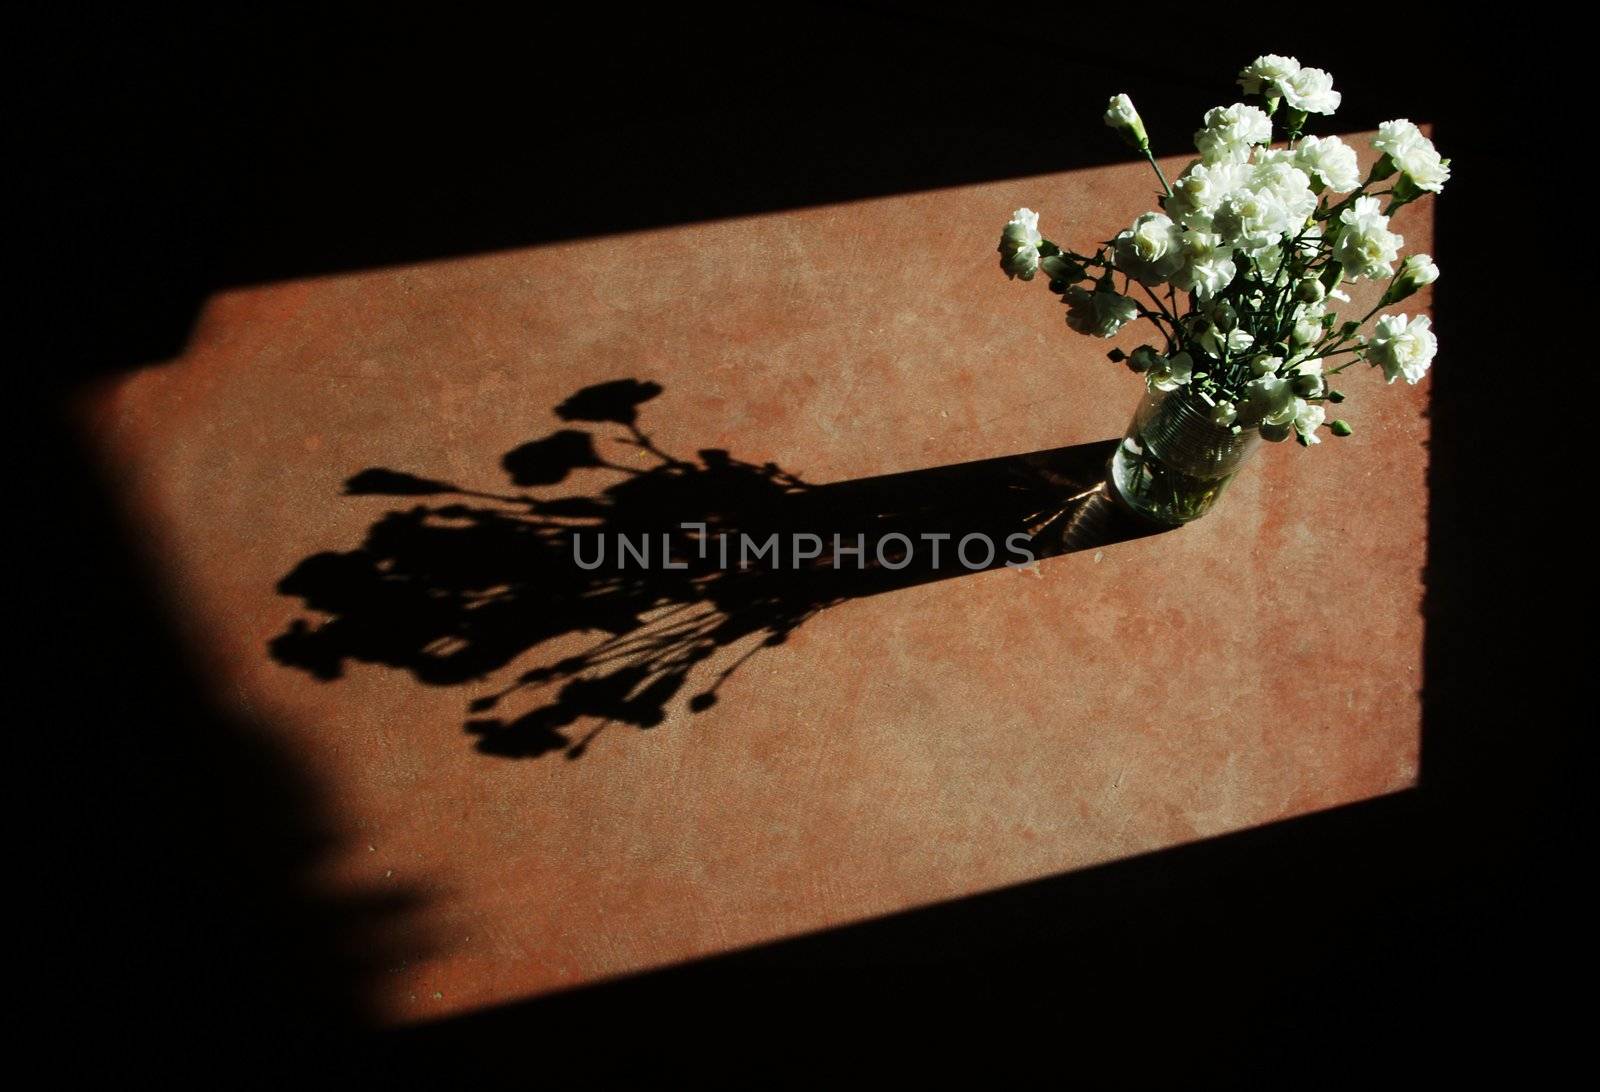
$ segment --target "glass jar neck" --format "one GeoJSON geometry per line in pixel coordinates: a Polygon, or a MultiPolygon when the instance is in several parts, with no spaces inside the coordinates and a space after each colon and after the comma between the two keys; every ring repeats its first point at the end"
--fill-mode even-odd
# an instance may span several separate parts
{"type": "Polygon", "coordinates": [[[1151,389],[1142,407],[1135,428],[1139,440],[1164,462],[1189,474],[1206,478],[1220,477],[1233,473],[1259,442],[1259,432],[1255,429],[1234,429],[1214,423],[1210,418],[1211,407],[1182,387],[1169,393],[1151,389]]]}

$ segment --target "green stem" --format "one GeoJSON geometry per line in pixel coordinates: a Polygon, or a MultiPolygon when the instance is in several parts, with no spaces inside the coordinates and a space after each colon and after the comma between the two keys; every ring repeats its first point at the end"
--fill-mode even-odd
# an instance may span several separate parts
{"type": "Polygon", "coordinates": [[[1148,146],[1142,149],[1145,156],[1155,172],[1163,187],[1164,192],[1166,197],[1172,197],[1172,191],[1159,165],[1148,146]]]}
{"type": "MultiPolygon", "coordinates": [[[[1325,371],[1324,376],[1330,376],[1336,375],[1354,365],[1365,361],[1370,363],[1365,356],[1358,357],[1335,368],[1325,371]]],[[[1356,352],[1361,350],[1341,350],[1341,352],[1356,352]]]]}

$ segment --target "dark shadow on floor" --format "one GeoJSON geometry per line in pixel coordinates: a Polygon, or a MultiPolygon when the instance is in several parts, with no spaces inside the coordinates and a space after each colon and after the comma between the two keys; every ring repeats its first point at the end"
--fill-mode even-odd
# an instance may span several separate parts
{"type": "Polygon", "coordinates": [[[23,917],[11,934],[13,972],[38,1033],[25,1036],[53,1083],[95,1086],[116,1083],[135,1073],[160,1073],[167,1087],[280,1087],[292,1072],[348,1079],[377,1016],[370,1001],[379,980],[432,948],[413,916],[428,895],[427,878],[386,872],[375,852],[370,876],[334,890],[327,882],[326,866],[357,833],[326,804],[314,775],[278,746],[270,727],[219,693],[215,673],[195,650],[167,596],[169,572],[125,526],[108,469],[85,460],[73,435],[58,430],[29,450],[49,470],[38,530],[54,537],[23,592],[38,591],[29,627],[45,656],[24,674],[39,703],[32,715],[11,703],[12,723],[26,759],[13,758],[18,820],[11,833],[13,904],[23,917]]]}
{"type": "Polygon", "coordinates": [[[463,1080],[494,1079],[516,1070],[530,1044],[603,1043],[540,1067],[596,1081],[642,1081],[662,1072],[748,1075],[751,1080],[818,1080],[871,1059],[874,1073],[941,1086],[956,1070],[1003,1087],[1010,1075],[1055,1072],[1066,1087],[1169,1088],[1271,1087],[1310,1064],[1304,1086],[1381,1064],[1386,1077],[1403,1078],[1428,1071],[1421,1044],[1436,1021],[1460,1015],[1434,1006],[1442,969],[1430,957],[1428,926],[1408,911],[1433,893],[1440,876],[1426,861],[1418,794],[1406,793],[989,893],[390,1033],[383,1061],[401,1073],[430,1064],[463,1080]]]}
{"type": "Polygon", "coordinates": [[[370,467],[347,480],[346,494],[438,498],[384,515],[355,550],[309,556],[281,581],[279,592],[302,599],[314,617],[297,619],[269,645],[272,657],[325,681],[339,678],[350,660],[398,668],[431,685],[478,687],[466,728],[484,753],[518,758],[560,753],[575,759],[611,724],[654,729],[678,704],[695,713],[717,704],[721,687],[750,658],[779,645],[816,614],[847,600],[1115,543],[1158,530],[1124,513],[1108,496],[1103,479],[1115,440],[818,486],[769,463],[752,463],[712,448],[687,457],[662,451],[639,424],[639,407],[661,391],[657,384],[629,379],[584,388],[555,408],[556,417],[591,429],[562,428],[504,455],[505,492],[429,480],[392,469],[370,467]],[[555,655],[539,656],[543,645],[564,640],[555,655]],[[519,673],[501,682],[494,675],[516,665],[519,673]]]}

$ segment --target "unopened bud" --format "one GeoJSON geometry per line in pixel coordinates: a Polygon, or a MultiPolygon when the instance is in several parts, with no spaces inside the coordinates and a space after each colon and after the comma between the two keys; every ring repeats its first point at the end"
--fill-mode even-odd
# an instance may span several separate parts
{"type": "Polygon", "coordinates": [[[1296,295],[1299,300],[1306,303],[1316,303],[1322,300],[1326,294],[1326,288],[1316,278],[1307,278],[1299,283],[1296,288],[1296,295]]]}
{"type": "Polygon", "coordinates": [[[1142,120],[1128,95],[1119,93],[1111,98],[1104,118],[1105,124],[1117,132],[1132,146],[1142,151],[1147,151],[1149,147],[1148,137],[1142,120]]]}
{"type": "Polygon", "coordinates": [[[1415,254],[1406,258],[1399,270],[1392,279],[1379,306],[1386,306],[1407,298],[1418,290],[1435,282],[1439,276],[1439,269],[1428,254],[1415,254]]]}
{"type": "Polygon", "coordinates": [[[1149,345],[1142,345],[1133,351],[1127,362],[1130,369],[1136,373],[1145,373],[1165,363],[1165,358],[1149,345]]]}

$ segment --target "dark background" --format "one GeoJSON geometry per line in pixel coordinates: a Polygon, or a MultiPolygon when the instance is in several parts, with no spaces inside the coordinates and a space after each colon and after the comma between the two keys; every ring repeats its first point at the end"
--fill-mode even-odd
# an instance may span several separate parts
{"type": "MultiPolygon", "coordinates": [[[[49,802],[29,809],[22,839],[40,926],[24,938],[33,1016],[72,1039],[51,1063],[65,1075],[159,1074],[239,1085],[330,1073],[399,1086],[442,1079],[696,1075],[710,1081],[856,1073],[869,1057],[899,1069],[1112,1077],[1119,1083],[1254,1076],[1277,1083],[1537,1074],[1572,1048],[1588,943],[1570,879],[1580,867],[1574,796],[1561,789],[1572,641],[1538,612],[1546,599],[1589,585],[1557,560],[1569,532],[1534,491],[1560,475],[1525,407],[1562,398],[1519,385],[1554,310],[1528,298],[1548,282],[1483,275],[1486,261],[1543,257],[1567,244],[1543,226],[1553,207],[1586,200],[1553,184],[1529,197],[1529,170],[1563,176],[1562,132],[1588,112],[1551,83],[1553,30],[1533,13],[1426,21],[1367,13],[1350,32],[1325,12],[1297,24],[1268,9],[948,12],[923,5],[796,6],[774,15],[599,12],[546,20],[348,10],[184,17],[80,12],[19,38],[24,232],[42,245],[18,292],[28,356],[19,369],[44,405],[23,415],[28,552],[25,646],[39,658],[16,691],[31,757],[18,770],[49,802]],[[901,916],[401,1033],[376,1030],[361,1001],[383,958],[355,938],[393,906],[329,904],[305,880],[327,840],[325,807],[265,735],[214,710],[130,537],[60,408],[84,381],[175,356],[202,299],[219,287],[1083,166],[1126,158],[1098,117],[1110,92],[1133,93],[1161,155],[1180,151],[1239,66],[1268,50],[1331,69],[1346,97],[1338,127],[1358,131],[1397,115],[1431,123],[1457,174],[1438,203],[1436,324],[1444,349],[1434,374],[1422,785],[1418,791],[901,916]]],[[[1317,574],[1331,596],[1360,572],[1317,574]]]]}

